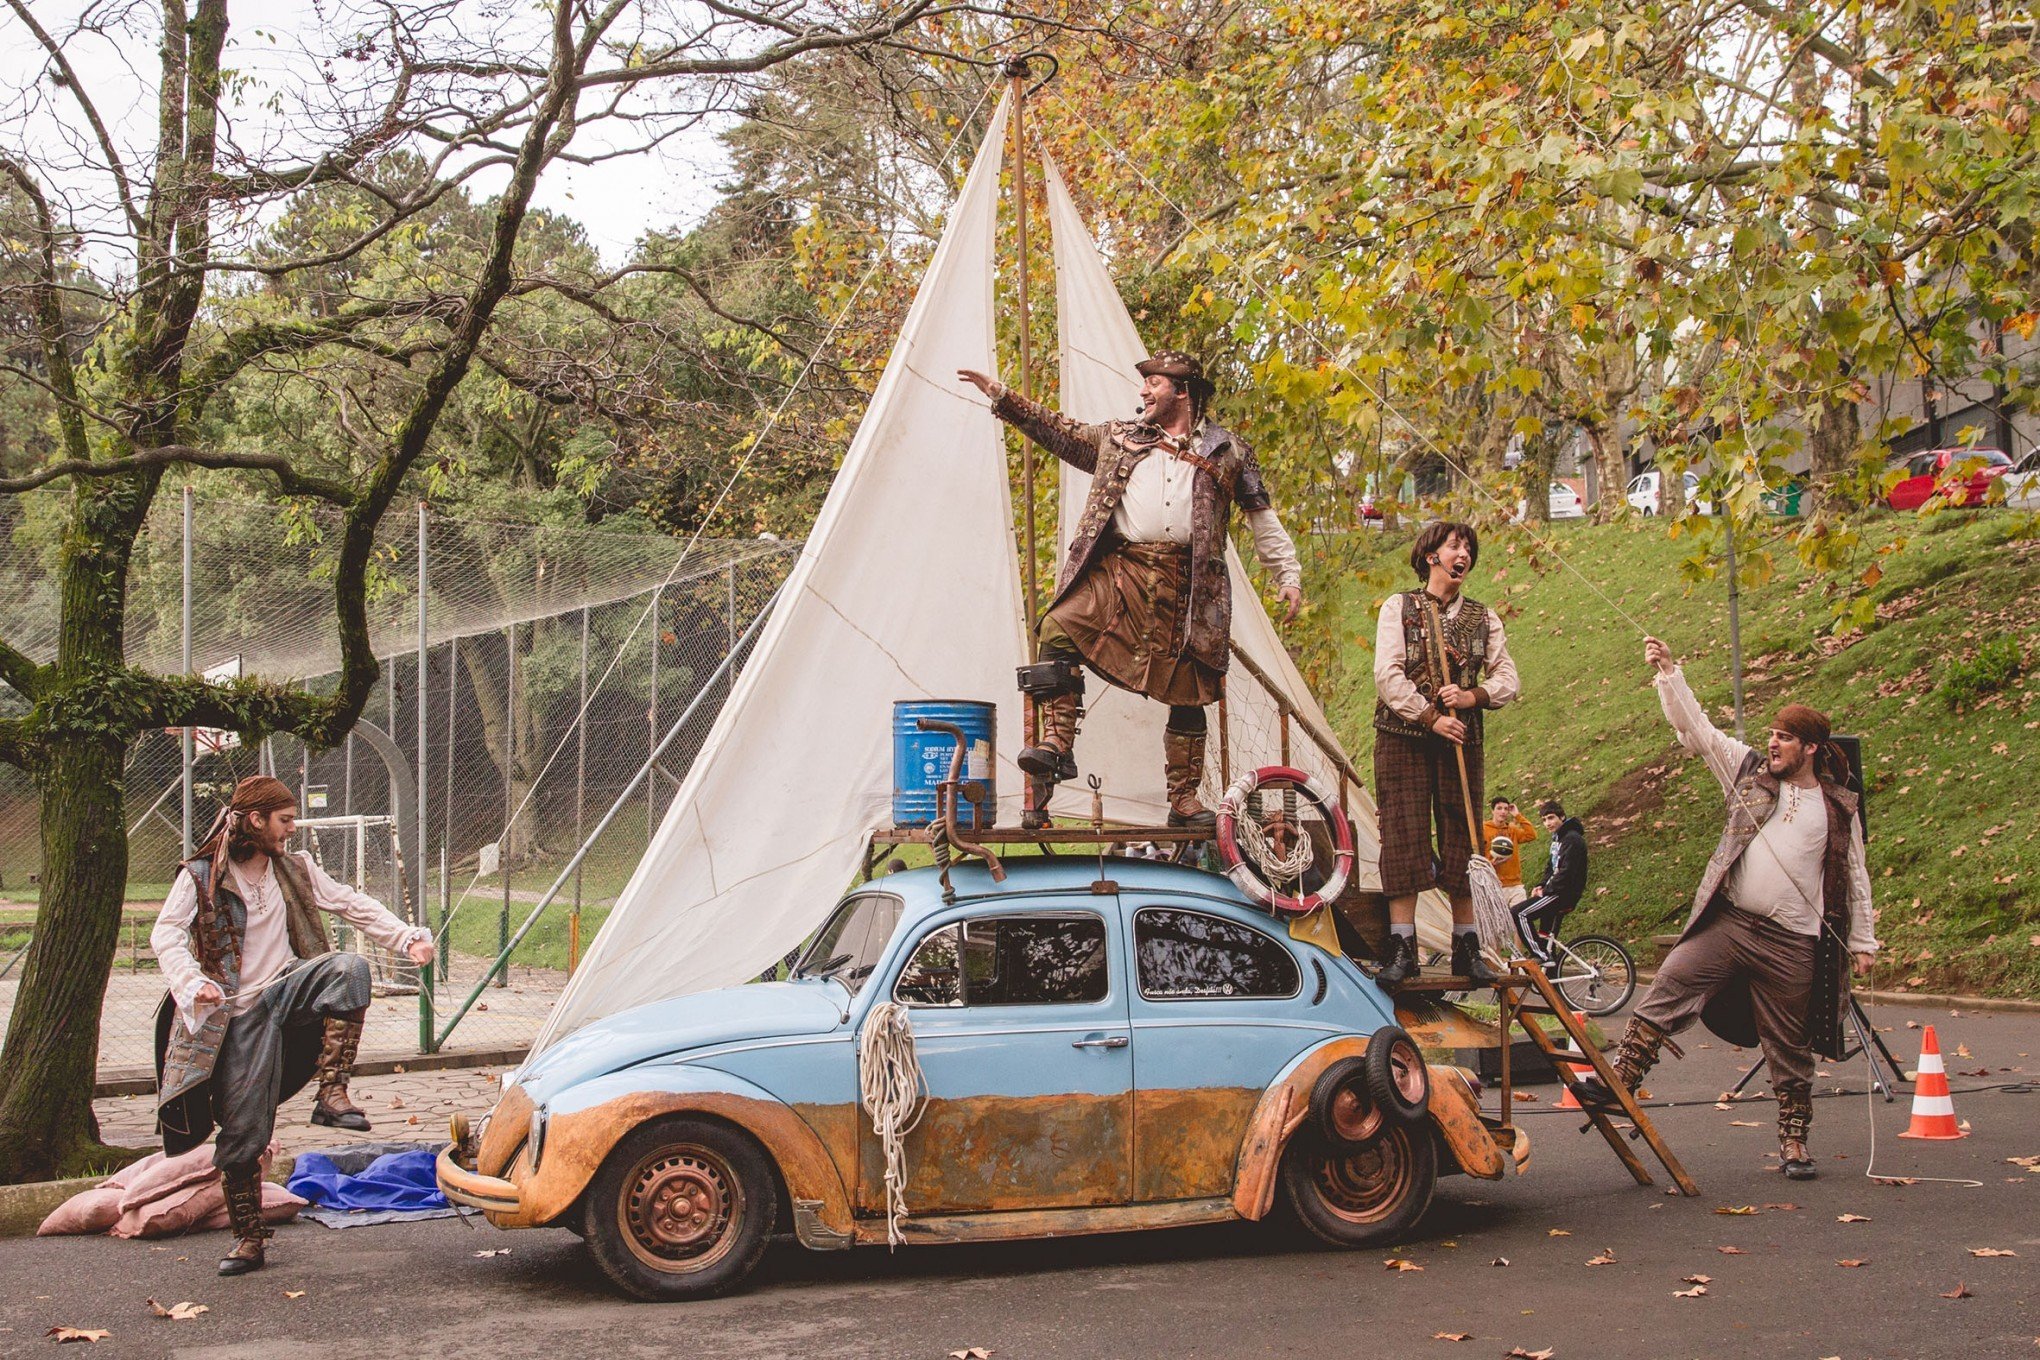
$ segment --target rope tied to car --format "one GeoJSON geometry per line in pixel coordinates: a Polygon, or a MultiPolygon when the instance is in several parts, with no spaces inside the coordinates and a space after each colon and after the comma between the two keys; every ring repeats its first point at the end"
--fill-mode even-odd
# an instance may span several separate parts
{"type": "Polygon", "coordinates": [[[917,1124],[925,1108],[927,1095],[925,1078],[917,1058],[908,1007],[892,1000],[874,1005],[860,1033],[858,1045],[860,1105],[871,1121],[883,1151],[888,1241],[890,1249],[905,1241],[898,1224],[909,1215],[905,1197],[904,1140],[917,1124]]]}

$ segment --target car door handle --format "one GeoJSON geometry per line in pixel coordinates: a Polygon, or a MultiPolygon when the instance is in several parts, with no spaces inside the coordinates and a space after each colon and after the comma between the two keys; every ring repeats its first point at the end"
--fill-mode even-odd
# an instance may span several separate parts
{"type": "Polygon", "coordinates": [[[1080,1049],[1089,1048],[1101,1048],[1114,1049],[1123,1048],[1129,1045],[1130,1039],[1125,1036],[1111,1036],[1107,1037],[1086,1039],[1072,1042],[1072,1047],[1080,1049]]]}

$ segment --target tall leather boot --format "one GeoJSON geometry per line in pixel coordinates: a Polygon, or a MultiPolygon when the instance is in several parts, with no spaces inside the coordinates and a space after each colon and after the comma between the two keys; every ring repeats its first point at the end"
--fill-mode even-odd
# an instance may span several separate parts
{"type": "Polygon", "coordinates": [[[1216,821],[1215,813],[1203,806],[1198,796],[1204,773],[1206,737],[1203,733],[1188,734],[1165,730],[1164,739],[1166,788],[1169,801],[1168,825],[1174,827],[1213,828],[1216,821]]]}
{"type": "Polygon", "coordinates": [[[1818,1172],[1806,1144],[1812,1117],[1810,1090],[1796,1085],[1777,1089],[1781,1169],[1789,1179],[1806,1180],[1817,1178],[1818,1172]]]}
{"type": "MultiPolygon", "coordinates": [[[[1659,1062],[1661,1050],[1668,1041],[1665,1034],[1647,1021],[1632,1016],[1610,1062],[1616,1077],[1629,1092],[1637,1093],[1644,1075],[1659,1062]]],[[[1584,1106],[1597,1103],[1612,1104],[1615,1096],[1596,1076],[1589,1076],[1577,1085],[1575,1095],[1584,1106]]]]}
{"type": "Polygon", "coordinates": [[[273,1232],[261,1219],[261,1179],[259,1167],[222,1172],[230,1228],[236,1239],[234,1247],[218,1262],[217,1273],[222,1276],[235,1276],[259,1270],[264,1266],[266,1257],[265,1243],[273,1232]]]}
{"type": "Polygon", "coordinates": [[[1037,703],[1037,745],[1023,748],[1016,758],[1019,768],[1029,775],[1055,782],[1069,781],[1078,777],[1078,769],[1073,756],[1082,696],[1074,691],[1041,696],[1037,703]]]}
{"type": "Polygon", "coordinates": [[[312,1124],[363,1132],[370,1130],[371,1125],[364,1113],[351,1102],[348,1088],[363,1029],[363,1019],[358,1015],[352,1018],[330,1017],[325,1020],[322,1046],[317,1062],[318,1091],[311,1119],[312,1124]]]}

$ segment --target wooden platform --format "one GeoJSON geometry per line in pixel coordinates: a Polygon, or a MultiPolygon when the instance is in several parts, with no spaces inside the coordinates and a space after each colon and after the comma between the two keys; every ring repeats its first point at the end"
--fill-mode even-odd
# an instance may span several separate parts
{"type": "MultiPolygon", "coordinates": [[[[1214,841],[1215,830],[1207,828],[1120,826],[1086,823],[1056,825],[1035,829],[1003,825],[976,830],[960,826],[958,834],[965,840],[987,845],[1099,845],[1125,843],[1184,844],[1214,841]]],[[[886,827],[873,831],[874,845],[931,844],[945,838],[940,825],[914,827],[886,827]]]]}

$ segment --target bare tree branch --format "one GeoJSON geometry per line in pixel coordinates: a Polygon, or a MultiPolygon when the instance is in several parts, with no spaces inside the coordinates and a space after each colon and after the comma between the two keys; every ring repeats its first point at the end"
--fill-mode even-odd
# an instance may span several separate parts
{"type": "Polygon", "coordinates": [[[105,123],[61,47],[36,19],[23,0],[5,0],[9,7],[41,44],[62,76],[66,88],[81,109],[96,137],[108,168],[115,182],[120,205],[132,229],[139,230],[143,224],[143,217],[137,208],[124,164],[114,145],[105,123]]]}
{"type": "Polygon", "coordinates": [[[284,495],[313,497],[345,508],[356,504],[357,494],[346,484],[299,471],[290,460],[279,455],[210,450],[187,445],[170,445],[142,450],[120,458],[67,460],[18,477],[0,478],[0,494],[20,494],[66,477],[85,478],[111,477],[156,470],[175,464],[217,469],[241,469],[267,472],[275,476],[284,495]]]}

